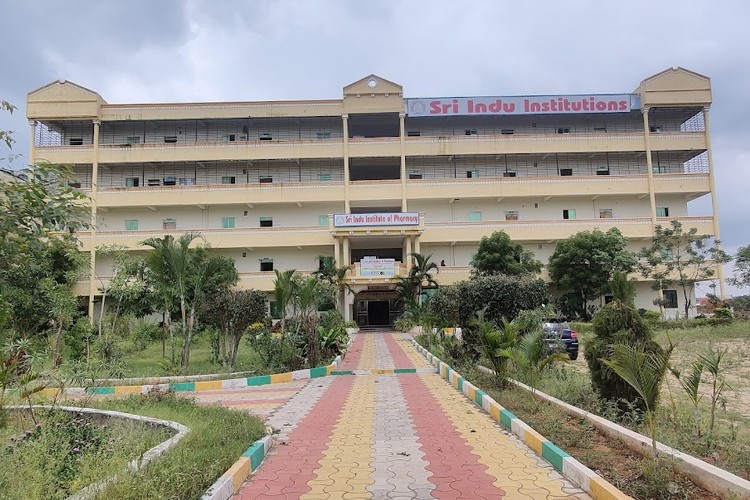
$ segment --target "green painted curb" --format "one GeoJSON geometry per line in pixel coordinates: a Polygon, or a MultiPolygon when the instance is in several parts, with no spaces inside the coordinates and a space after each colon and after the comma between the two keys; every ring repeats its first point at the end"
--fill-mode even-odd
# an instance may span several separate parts
{"type": "Polygon", "coordinates": [[[335,370],[331,372],[331,375],[353,375],[354,373],[353,371],[349,370],[335,370]]]}
{"type": "Polygon", "coordinates": [[[500,420],[502,424],[506,429],[511,430],[512,426],[511,424],[512,420],[517,418],[516,416],[506,409],[502,409],[500,412],[500,420]]]}
{"type": "Polygon", "coordinates": [[[173,383],[169,384],[170,388],[175,391],[184,391],[195,392],[195,382],[183,382],[181,383],[173,383]]]}
{"type": "Polygon", "coordinates": [[[477,388],[475,391],[474,400],[475,403],[481,408],[483,408],[482,397],[487,393],[482,390],[477,388]]]}
{"type": "Polygon", "coordinates": [[[461,376],[459,376],[458,379],[457,385],[457,389],[459,392],[463,392],[463,385],[465,381],[465,379],[461,376]]]}
{"type": "Polygon", "coordinates": [[[542,443],[542,456],[552,464],[558,471],[563,472],[563,459],[571,456],[551,442],[547,441],[542,443]]]}
{"type": "Polygon", "coordinates": [[[393,370],[395,374],[410,373],[417,373],[417,369],[415,368],[398,368],[393,370]]]}
{"type": "Polygon", "coordinates": [[[266,385],[271,383],[271,375],[263,375],[261,376],[247,377],[247,386],[253,386],[266,385]]]}
{"type": "Polygon", "coordinates": [[[115,394],[115,387],[86,387],[86,393],[90,394],[107,395],[115,394]]]}
{"type": "Polygon", "coordinates": [[[327,375],[327,367],[323,366],[324,367],[319,367],[311,368],[310,371],[310,377],[312,378],[316,378],[323,377],[327,375]]]}
{"type": "Polygon", "coordinates": [[[250,458],[251,466],[251,471],[255,471],[263,460],[264,458],[264,444],[261,442],[256,442],[248,448],[242,456],[250,458]]]}

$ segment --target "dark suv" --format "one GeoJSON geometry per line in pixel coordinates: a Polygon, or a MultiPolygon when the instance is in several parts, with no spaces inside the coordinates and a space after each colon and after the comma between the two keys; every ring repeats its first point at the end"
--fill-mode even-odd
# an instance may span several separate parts
{"type": "Polygon", "coordinates": [[[547,345],[551,352],[566,352],[571,360],[577,360],[579,349],[579,344],[576,332],[570,328],[568,322],[563,319],[555,318],[547,318],[543,321],[543,325],[544,338],[547,345]]]}

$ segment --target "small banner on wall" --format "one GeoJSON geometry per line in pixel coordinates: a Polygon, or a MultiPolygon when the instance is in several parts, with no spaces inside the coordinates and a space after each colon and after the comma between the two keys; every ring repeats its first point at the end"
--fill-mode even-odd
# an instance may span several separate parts
{"type": "Polygon", "coordinates": [[[419,212],[395,212],[391,213],[374,213],[352,214],[334,214],[334,227],[354,227],[377,226],[402,226],[419,225],[419,212]]]}
{"type": "Polygon", "coordinates": [[[373,257],[364,257],[360,262],[360,276],[395,276],[395,259],[381,259],[373,257]]]}

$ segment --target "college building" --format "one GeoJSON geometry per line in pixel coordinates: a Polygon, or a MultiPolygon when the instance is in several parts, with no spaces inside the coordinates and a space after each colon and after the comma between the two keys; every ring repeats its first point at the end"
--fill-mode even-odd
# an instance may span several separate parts
{"type": "MultiPolygon", "coordinates": [[[[352,265],[348,281],[355,293],[347,293],[343,314],[361,325],[390,325],[399,313],[394,290],[395,276],[407,274],[412,251],[430,255],[439,266],[438,283],[449,284],[470,277],[470,260],[481,238],[501,229],[546,264],[558,241],[583,230],[619,228],[634,251],[648,244],[656,226],[677,219],[687,228],[720,237],[709,129],[709,109],[712,98],[709,78],[682,68],[671,68],[643,80],[632,93],[602,94],[407,98],[401,86],[373,74],[344,87],[340,99],[271,101],[132,104],[110,104],[97,93],[68,81],[56,81],[27,94],[27,112],[31,133],[30,163],[49,162],[73,165],[74,186],[90,194],[93,230],[79,232],[84,251],[91,254],[92,275],[79,285],[77,293],[88,298],[92,313],[100,288],[111,276],[111,261],[95,252],[104,245],[122,245],[135,252],[145,251],[142,240],[197,231],[216,252],[233,259],[241,276],[240,287],[267,291],[271,301],[275,269],[293,269],[309,274],[318,268],[320,256],[332,256],[339,265],[352,265]],[[688,202],[710,194],[712,215],[688,216],[688,202]]],[[[637,307],[652,308],[656,294],[642,278],[638,283],[637,307]]],[[[680,290],[665,290],[668,311],[678,312],[684,303],[680,290]]],[[[721,267],[717,275],[724,294],[721,267]]]]}

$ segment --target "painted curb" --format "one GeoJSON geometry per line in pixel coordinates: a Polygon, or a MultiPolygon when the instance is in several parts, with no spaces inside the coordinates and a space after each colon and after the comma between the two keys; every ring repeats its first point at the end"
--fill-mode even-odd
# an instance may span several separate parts
{"type": "Polygon", "coordinates": [[[441,377],[487,413],[507,430],[513,433],[530,448],[547,461],[560,473],[597,500],[623,500],[631,498],[620,491],[611,484],[547,439],[498,403],[486,393],[469,382],[453,369],[420,345],[411,336],[403,335],[431,364],[437,368],[441,377]]]}
{"type": "MultiPolygon", "coordinates": [[[[660,454],[674,459],[674,467],[707,490],[722,497],[736,498],[740,500],[750,500],[750,481],[744,479],[725,470],[705,462],[697,458],[658,442],[657,449],[660,454]]],[[[537,390],[532,393],[538,398],[555,405],[574,417],[585,419],[594,427],[607,436],[619,439],[629,448],[638,453],[645,455],[652,455],[651,438],[626,428],[597,415],[590,413],[547,394],[537,390]]],[[[520,382],[510,379],[513,384],[531,393],[531,388],[520,382]]],[[[486,367],[478,366],[481,371],[492,374],[492,370],[486,367]]]]}
{"type": "Polygon", "coordinates": [[[238,492],[248,477],[258,469],[269,452],[272,448],[273,440],[272,435],[270,434],[252,444],[232,466],[207,490],[201,498],[201,500],[228,500],[238,492]]]}
{"type": "MultiPolygon", "coordinates": [[[[160,456],[180,441],[190,432],[189,428],[177,422],[111,410],[103,410],[92,408],[44,405],[33,405],[34,408],[41,408],[54,409],[74,413],[105,415],[111,418],[122,418],[171,428],[177,431],[175,435],[143,453],[140,457],[131,460],[126,468],[131,471],[136,472],[147,466],[151,461],[160,456]]],[[[68,498],[68,500],[84,500],[92,497],[118,479],[116,475],[87,486],[68,498]]],[[[28,406],[20,405],[6,406],[7,409],[28,409],[28,406]]]]}

